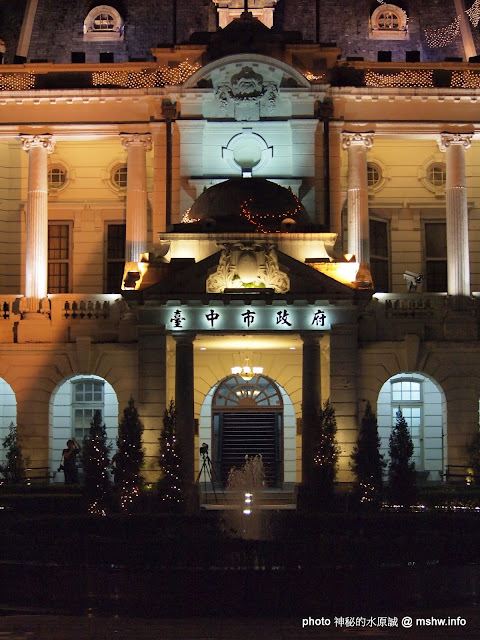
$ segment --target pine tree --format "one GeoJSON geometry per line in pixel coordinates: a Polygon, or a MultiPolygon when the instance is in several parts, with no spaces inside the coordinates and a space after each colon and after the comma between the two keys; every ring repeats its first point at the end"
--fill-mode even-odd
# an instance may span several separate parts
{"type": "Polygon", "coordinates": [[[325,508],[331,507],[333,502],[336,476],[338,468],[338,459],[341,451],[336,439],[337,427],[335,414],[335,410],[328,399],[324,404],[323,408],[318,411],[317,434],[317,439],[315,448],[314,463],[315,486],[316,496],[315,501],[318,507],[325,508]]]}
{"type": "Polygon", "coordinates": [[[380,439],[378,433],[377,419],[369,401],[367,401],[357,441],[351,456],[352,461],[350,466],[356,478],[355,495],[362,506],[378,507],[381,501],[383,480],[382,475],[386,465],[380,452],[380,439]]]}
{"type": "Polygon", "coordinates": [[[117,452],[113,458],[114,470],[114,478],[119,497],[121,510],[128,512],[132,507],[135,500],[139,495],[139,491],[141,484],[140,470],[144,460],[144,452],[142,444],[143,425],[139,418],[133,397],[131,397],[119,425],[117,441],[117,452]]]}
{"type": "Polygon", "coordinates": [[[159,462],[162,472],[162,476],[159,481],[159,493],[160,499],[167,510],[172,511],[180,510],[184,501],[184,490],[181,475],[181,460],[178,446],[176,438],[176,428],[177,414],[173,399],[164,413],[163,422],[163,427],[160,438],[160,451],[159,462]]]}
{"type": "Polygon", "coordinates": [[[415,464],[411,459],[413,455],[414,449],[412,440],[407,423],[400,408],[399,408],[396,414],[396,423],[392,429],[389,441],[389,452],[390,460],[388,476],[389,478],[389,486],[388,490],[390,502],[407,507],[411,506],[415,502],[416,496],[415,464]]]}
{"type": "Polygon", "coordinates": [[[90,425],[89,434],[84,440],[81,454],[84,472],[85,490],[86,494],[90,501],[89,508],[90,513],[105,515],[105,503],[110,483],[108,472],[110,445],[107,445],[106,428],[103,422],[100,410],[96,410],[90,425]]]}
{"type": "Polygon", "coordinates": [[[12,422],[10,425],[8,434],[1,444],[6,451],[6,464],[4,470],[4,477],[6,482],[10,484],[17,484],[22,482],[25,478],[25,461],[23,455],[22,448],[19,440],[17,428],[12,422]]]}

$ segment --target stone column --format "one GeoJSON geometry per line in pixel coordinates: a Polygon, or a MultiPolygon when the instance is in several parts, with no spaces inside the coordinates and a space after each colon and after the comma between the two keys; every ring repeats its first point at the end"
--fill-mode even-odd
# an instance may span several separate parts
{"type": "Polygon", "coordinates": [[[48,154],[52,152],[54,147],[52,136],[48,135],[21,135],[23,149],[29,153],[27,204],[26,209],[26,253],[25,276],[25,300],[22,306],[26,312],[38,312],[40,301],[47,296],[48,276],[48,195],[47,162],[48,154]]]}
{"type": "Polygon", "coordinates": [[[465,165],[465,152],[471,144],[472,134],[443,133],[439,143],[440,149],[446,152],[446,224],[447,246],[447,291],[449,295],[470,297],[470,274],[468,228],[468,216],[465,165]]]}
{"type": "Polygon", "coordinates": [[[127,186],[126,209],[126,262],[139,262],[141,254],[146,252],[147,248],[147,194],[146,171],[146,154],[152,147],[150,134],[136,134],[121,134],[122,144],[127,153],[127,186]]]}
{"type": "Polygon", "coordinates": [[[178,441],[182,457],[182,475],[187,497],[187,510],[192,511],[198,508],[198,494],[196,498],[194,487],[194,438],[195,434],[194,413],[194,365],[193,344],[195,337],[195,333],[184,332],[180,334],[173,334],[176,344],[175,362],[176,366],[175,381],[175,405],[177,412],[177,429],[178,441]]]}
{"type": "Polygon", "coordinates": [[[357,262],[368,264],[370,259],[369,240],[368,186],[367,181],[367,158],[366,153],[373,143],[373,133],[358,133],[342,132],[342,138],[343,148],[348,150],[348,194],[347,198],[348,216],[348,254],[355,254],[357,262]]]}
{"type": "MultiPolygon", "coordinates": [[[[309,493],[313,484],[313,462],[315,442],[315,429],[318,412],[321,407],[321,382],[320,359],[320,338],[315,332],[302,335],[303,345],[302,368],[302,480],[303,490],[309,493]]],[[[308,494],[304,497],[308,500],[308,494]]]]}

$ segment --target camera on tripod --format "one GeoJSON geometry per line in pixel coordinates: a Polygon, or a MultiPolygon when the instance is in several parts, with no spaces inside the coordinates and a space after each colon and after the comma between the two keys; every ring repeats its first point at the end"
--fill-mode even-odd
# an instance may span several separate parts
{"type": "Polygon", "coordinates": [[[207,443],[202,443],[202,445],[200,447],[200,455],[204,456],[208,456],[208,451],[209,447],[207,443]]]}

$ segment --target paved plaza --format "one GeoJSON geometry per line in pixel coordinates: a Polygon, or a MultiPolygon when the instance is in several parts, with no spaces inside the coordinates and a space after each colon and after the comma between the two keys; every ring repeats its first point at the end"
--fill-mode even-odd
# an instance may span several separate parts
{"type": "Polygon", "coordinates": [[[383,618],[370,615],[353,618],[343,617],[301,619],[243,618],[137,619],[117,617],[78,617],[4,612],[0,617],[0,640],[268,640],[341,639],[395,638],[409,640],[477,640],[480,636],[480,607],[471,607],[411,612],[412,627],[408,628],[408,614],[404,612],[383,618]],[[399,626],[394,626],[397,617],[399,626]]]}

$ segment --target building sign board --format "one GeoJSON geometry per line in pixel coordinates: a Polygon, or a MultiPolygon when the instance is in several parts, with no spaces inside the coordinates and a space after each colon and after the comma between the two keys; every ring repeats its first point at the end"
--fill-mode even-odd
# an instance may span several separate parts
{"type": "Polygon", "coordinates": [[[321,306],[308,305],[302,306],[288,306],[282,307],[266,305],[262,306],[249,305],[209,306],[195,306],[179,305],[175,306],[170,304],[160,309],[161,321],[167,331],[240,331],[244,332],[277,330],[282,331],[302,331],[329,330],[331,322],[329,315],[321,306]]]}

